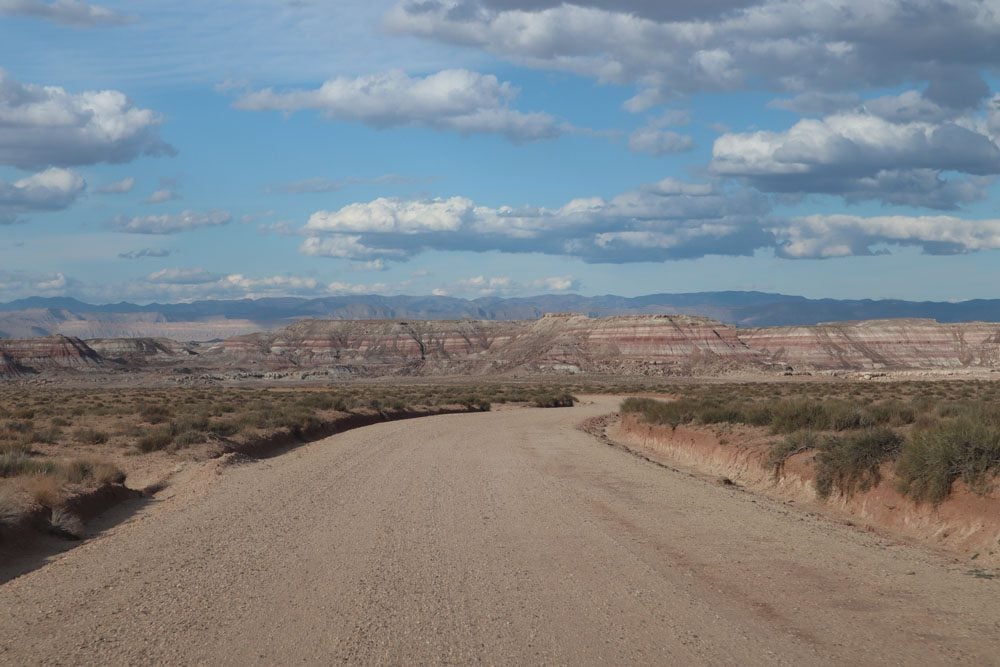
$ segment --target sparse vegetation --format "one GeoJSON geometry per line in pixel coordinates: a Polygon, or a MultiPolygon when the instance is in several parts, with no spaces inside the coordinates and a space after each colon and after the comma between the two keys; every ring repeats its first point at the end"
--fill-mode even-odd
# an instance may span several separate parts
{"type": "Polygon", "coordinates": [[[565,387],[533,384],[515,385],[356,384],[341,387],[121,389],[96,390],[0,388],[0,516],[14,516],[32,503],[52,507],[62,502],[74,489],[124,481],[120,468],[99,459],[110,459],[125,463],[130,456],[158,453],[175,456],[192,447],[203,455],[224,447],[237,449],[284,432],[293,437],[306,437],[343,418],[345,413],[382,415],[448,406],[487,411],[495,404],[514,402],[542,407],[572,406],[575,400],[565,387]]]}
{"type": "Polygon", "coordinates": [[[644,422],[663,425],[675,430],[680,425],[717,425],[736,424],[766,428],[771,435],[785,437],[773,440],[767,461],[779,476],[788,457],[804,451],[815,451],[816,487],[822,498],[835,493],[850,495],[879,483],[884,465],[891,463],[899,491],[919,501],[942,502],[958,479],[978,494],[991,492],[1000,473],[1000,382],[942,382],[938,381],[883,384],[842,383],[710,385],[675,386],[666,390],[678,397],[670,401],[630,397],[621,403],[622,412],[639,414],[644,422]]]}

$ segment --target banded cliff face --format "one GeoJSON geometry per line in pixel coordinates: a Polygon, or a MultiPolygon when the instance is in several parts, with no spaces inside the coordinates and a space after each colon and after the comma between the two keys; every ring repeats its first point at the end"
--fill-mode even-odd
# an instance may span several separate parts
{"type": "Polygon", "coordinates": [[[215,344],[181,344],[171,340],[146,338],[81,340],[64,336],[0,341],[0,376],[66,368],[189,368],[192,364],[201,369],[264,370],[326,368],[367,375],[418,374],[464,374],[485,376],[495,374],[574,372],[628,376],[647,375],[713,375],[731,371],[834,370],[1000,368],[1000,324],[941,324],[928,320],[888,320],[826,324],[817,326],[740,329],[706,318],[680,315],[652,315],[591,318],[576,314],[552,314],[532,321],[491,321],[303,320],[277,332],[237,336],[215,344]]]}
{"type": "Polygon", "coordinates": [[[80,339],[58,335],[49,337],[24,339],[0,339],[0,354],[10,361],[6,362],[12,367],[37,370],[51,368],[89,368],[103,363],[103,358],[80,339]]]}
{"type": "Polygon", "coordinates": [[[409,364],[415,362],[431,362],[432,367],[455,360],[465,360],[507,343],[521,327],[520,323],[488,321],[388,321],[306,320],[292,325],[274,334],[256,334],[228,339],[213,351],[228,357],[278,365],[291,364],[296,366],[409,364]]]}
{"type": "Polygon", "coordinates": [[[159,362],[168,363],[177,359],[196,355],[193,346],[187,346],[169,339],[159,338],[101,338],[88,340],[86,344],[103,358],[128,363],[135,363],[139,364],[159,362]]]}
{"type": "Polygon", "coordinates": [[[795,368],[824,370],[927,369],[1000,366],[1000,324],[990,323],[941,324],[932,320],[898,319],[825,324],[803,327],[783,327],[742,330],[739,336],[747,345],[773,363],[786,364],[795,368]]]}
{"type": "Polygon", "coordinates": [[[400,366],[419,372],[453,372],[477,374],[522,370],[641,374],[670,374],[766,366],[755,353],[739,340],[736,329],[706,318],[679,316],[630,316],[595,319],[575,314],[553,314],[534,321],[508,322],[486,321],[302,321],[274,334],[259,334],[231,338],[215,349],[216,354],[266,365],[314,366],[319,365],[363,366],[370,369],[400,366]]]}
{"type": "Polygon", "coordinates": [[[488,356],[503,366],[538,369],[575,370],[593,373],[615,373],[653,375],[721,371],[736,368],[755,368],[764,366],[758,356],[740,341],[735,328],[707,318],[675,315],[627,316],[592,318],[576,314],[550,314],[536,321],[522,323],[524,329],[506,345],[492,350],[488,356]]]}

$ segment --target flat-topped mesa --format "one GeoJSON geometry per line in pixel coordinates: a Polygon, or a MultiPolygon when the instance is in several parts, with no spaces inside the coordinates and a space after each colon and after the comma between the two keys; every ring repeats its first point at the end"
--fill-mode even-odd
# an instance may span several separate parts
{"type": "Polygon", "coordinates": [[[73,368],[82,369],[95,367],[104,363],[104,359],[83,341],[77,338],[56,335],[51,337],[24,339],[0,339],[0,352],[8,357],[12,363],[24,369],[38,370],[50,368],[73,368]]]}
{"type": "Polygon", "coordinates": [[[746,369],[763,367],[764,363],[738,339],[738,329],[708,318],[680,315],[628,315],[602,318],[573,317],[563,318],[544,318],[528,325],[528,329],[507,346],[496,350],[497,357],[532,367],[575,368],[583,372],[659,375],[724,371],[740,368],[746,369]]]}
{"type": "Polygon", "coordinates": [[[272,334],[258,334],[227,339],[220,348],[223,354],[274,364],[284,363],[302,366],[371,364],[405,364],[414,362],[439,361],[464,358],[481,353],[511,338],[517,327],[517,323],[473,320],[438,321],[357,320],[303,320],[272,334]]]}
{"type": "Polygon", "coordinates": [[[1000,367],[1000,323],[976,323],[944,324],[924,319],[895,319],[852,322],[831,323],[814,326],[762,328],[740,331],[740,339],[772,362],[787,364],[796,368],[826,370],[912,369],[930,369],[975,367],[990,368],[1000,367]]]}
{"type": "Polygon", "coordinates": [[[175,360],[179,357],[188,357],[197,354],[191,346],[186,346],[171,339],[141,337],[137,338],[102,338],[87,340],[86,344],[103,358],[126,363],[154,363],[161,362],[168,363],[175,360]]]}

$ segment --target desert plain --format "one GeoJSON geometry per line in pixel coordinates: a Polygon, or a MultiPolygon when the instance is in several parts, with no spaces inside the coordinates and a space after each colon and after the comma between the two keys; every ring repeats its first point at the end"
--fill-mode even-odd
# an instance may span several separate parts
{"type": "Polygon", "coordinates": [[[1000,426],[995,325],[878,322],[749,332],[686,316],[594,318],[560,313],[530,323],[304,321],[278,331],[197,344],[150,338],[84,339],[60,336],[0,341],[7,369],[0,383],[0,662],[11,664],[553,663],[720,664],[995,664],[1000,653],[1000,426]]]}

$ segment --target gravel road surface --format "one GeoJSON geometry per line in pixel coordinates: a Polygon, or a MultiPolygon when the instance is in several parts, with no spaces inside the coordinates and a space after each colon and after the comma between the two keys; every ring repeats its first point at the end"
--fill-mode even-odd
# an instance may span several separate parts
{"type": "Polygon", "coordinates": [[[1000,664],[1000,581],[983,578],[932,553],[829,521],[706,479],[652,465],[576,430],[581,419],[614,409],[612,398],[571,409],[519,410],[435,417],[372,426],[320,441],[272,459],[190,473],[131,518],[36,570],[0,586],[0,664],[328,664],[336,662],[394,664],[486,663],[495,664],[1000,664]]]}

